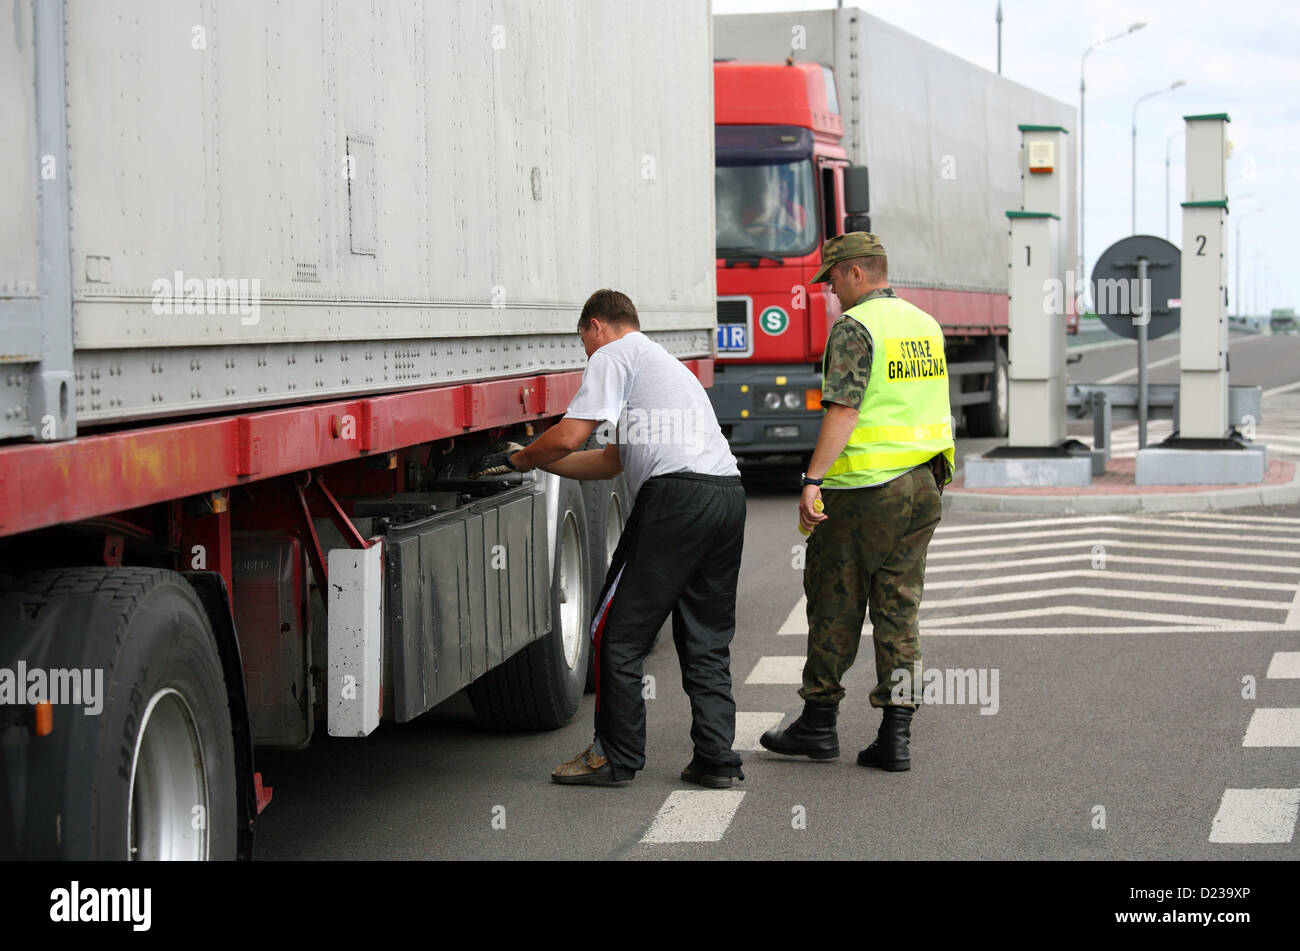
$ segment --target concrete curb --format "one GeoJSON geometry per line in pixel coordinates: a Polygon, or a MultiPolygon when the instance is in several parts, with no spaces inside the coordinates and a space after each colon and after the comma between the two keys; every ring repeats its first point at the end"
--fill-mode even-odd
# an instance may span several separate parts
{"type": "Polygon", "coordinates": [[[1250,507],[1294,504],[1300,502],[1300,466],[1290,483],[1243,488],[1229,487],[1195,492],[1091,495],[1068,493],[1049,495],[1022,495],[956,490],[945,492],[942,502],[946,511],[1031,513],[1036,514],[1101,514],[1147,512],[1208,511],[1250,507]]]}

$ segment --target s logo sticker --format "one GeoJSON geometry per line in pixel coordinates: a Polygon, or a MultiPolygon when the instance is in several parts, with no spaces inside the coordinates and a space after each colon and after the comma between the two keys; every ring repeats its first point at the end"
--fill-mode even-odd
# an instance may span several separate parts
{"type": "Polygon", "coordinates": [[[762,311],[758,320],[759,326],[764,333],[773,336],[778,336],[786,331],[789,325],[789,318],[785,311],[779,306],[770,306],[762,311]]]}

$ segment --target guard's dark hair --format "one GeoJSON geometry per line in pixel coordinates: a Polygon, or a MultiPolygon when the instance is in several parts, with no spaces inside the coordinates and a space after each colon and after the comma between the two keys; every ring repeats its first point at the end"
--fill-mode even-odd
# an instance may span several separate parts
{"type": "Polygon", "coordinates": [[[873,282],[888,281],[888,275],[887,255],[866,255],[837,262],[835,266],[846,270],[855,265],[861,267],[867,280],[873,282]]]}
{"type": "Polygon", "coordinates": [[[583,306],[579,322],[579,330],[588,330],[593,317],[609,324],[634,330],[640,330],[639,318],[634,305],[628,296],[618,291],[607,289],[601,289],[593,293],[583,306]]]}

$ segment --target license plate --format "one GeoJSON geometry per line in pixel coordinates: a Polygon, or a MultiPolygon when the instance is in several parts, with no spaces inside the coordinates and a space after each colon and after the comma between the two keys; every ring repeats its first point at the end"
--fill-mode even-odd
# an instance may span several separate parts
{"type": "Polygon", "coordinates": [[[742,324],[720,324],[717,328],[717,352],[742,352],[747,350],[747,326],[742,324]]]}

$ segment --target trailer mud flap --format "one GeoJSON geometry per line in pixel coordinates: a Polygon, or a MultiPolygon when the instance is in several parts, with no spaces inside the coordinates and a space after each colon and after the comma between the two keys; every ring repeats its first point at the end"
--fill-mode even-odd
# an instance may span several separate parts
{"type": "Polygon", "coordinates": [[[529,483],[457,510],[390,529],[385,538],[386,648],[391,659],[392,716],[399,722],[409,721],[455,693],[550,630],[550,565],[545,491],[541,484],[529,483]]]}

